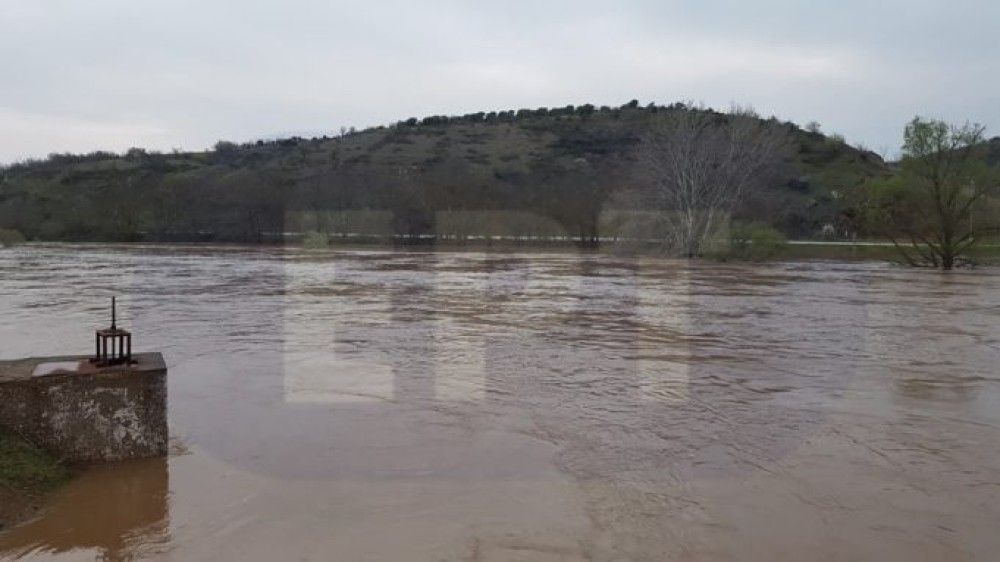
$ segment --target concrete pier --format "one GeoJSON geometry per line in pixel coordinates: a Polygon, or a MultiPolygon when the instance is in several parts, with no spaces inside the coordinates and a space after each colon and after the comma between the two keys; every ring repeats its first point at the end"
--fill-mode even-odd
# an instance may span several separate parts
{"type": "Polygon", "coordinates": [[[95,367],[86,356],[32,358],[0,363],[0,427],[19,434],[39,446],[68,461],[109,461],[167,455],[168,446],[166,366],[160,353],[144,353],[133,356],[134,363],[95,367]]]}

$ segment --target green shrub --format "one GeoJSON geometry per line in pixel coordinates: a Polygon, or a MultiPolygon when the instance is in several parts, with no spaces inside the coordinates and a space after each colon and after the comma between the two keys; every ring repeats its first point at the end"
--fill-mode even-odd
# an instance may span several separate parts
{"type": "Polygon", "coordinates": [[[8,247],[25,242],[25,238],[19,231],[12,229],[4,229],[0,228],[0,247],[8,247]]]}
{"type": "Polygon", "coordinates": [[[302,242],[303,247],[307,249],[320,249],[328,247],[329,243],[329,238],[327,234],[316,231],[310,231],[305,233],[302,242]]]}
{"type": "Polygon", "coordinates": [[[787,240],[781,232],[764,223],[748,223],[744,224],[735,224],[730,228],[728,258],[758,261],[771,259],[779,255],[787,245],[787,240]]]}

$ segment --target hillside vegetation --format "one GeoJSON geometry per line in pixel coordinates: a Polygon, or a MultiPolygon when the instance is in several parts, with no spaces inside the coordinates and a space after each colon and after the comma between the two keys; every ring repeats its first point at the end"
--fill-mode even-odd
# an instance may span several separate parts
{"type": "MultiPolygon", "coordinates": [[[[635,151],[652,126],[673,112],[706,111],[725,121],[727,114],[683,105],[643,106],[634,101],[620,107],[569,106],[562,108],[478,113],[457,117],[433,116],[331,137],[286,139],[238,144],[220,141],[212,151],[156,153],[134,148],[123,155],[101,152],[84,155],[55,154],[44,160],[19,163],[0,169],[0,226],[36,240],[179,241],[268,242],[284,231],[408,235],[567,235],[595,241],[613,227],[615,214],[644,210],[629,194],[644,189],[645,176],[635,151]]],[[[887,173],[889,168],[876,154],[846,145],[842,140],[771,118],[767,125],[787,132],[791,148],[771,178],[743,197],[735,218],[770,225],[791,238],[852,237],[858,230],[850,192],[867,179],[887,173]]]]}

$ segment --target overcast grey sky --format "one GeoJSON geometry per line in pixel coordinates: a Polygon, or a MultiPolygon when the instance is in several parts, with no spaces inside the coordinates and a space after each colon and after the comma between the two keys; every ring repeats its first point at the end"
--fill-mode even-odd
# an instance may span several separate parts
{"type": "Polygon", "coordinates": [[[790,1],[519,1],[273,1],[0,0],[2,87],[0,91],[0,163],[62,151],[123,150],[129,147],[202,149],[221,139],[240,141],[279,135],[324,133],[348,126],[382,125],[412,116],[587,103],[619,105],[633,98],[660,103],[691,100],[726,109],[733,102],[753,105],[760,113],[798,122],[819,121],[825,130],[880,151],[896,152],[904,123],[915,114],[984,123],[990,135],[1000,135],[1000,2],[994,0],[790,1]]]}

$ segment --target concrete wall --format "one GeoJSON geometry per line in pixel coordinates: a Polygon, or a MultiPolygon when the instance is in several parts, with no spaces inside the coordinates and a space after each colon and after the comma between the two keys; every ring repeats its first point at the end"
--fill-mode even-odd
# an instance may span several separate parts
{"type": "MultiPolygon", "coordinates": [[[[44,359],[34,359],[19,368],[29,371],[28,375],[0,377],[0,426],[18,433],[40,446],[68,461],[105,461],[160,456],[168,452],[166,368],[160,354],[139,354],[137,365],[81,372],[59,372],[42,376],[31,376],[30,369],[44,363],[44,359]]],[[[50,358],[62,361],[80,358],[50,358]]]]}

